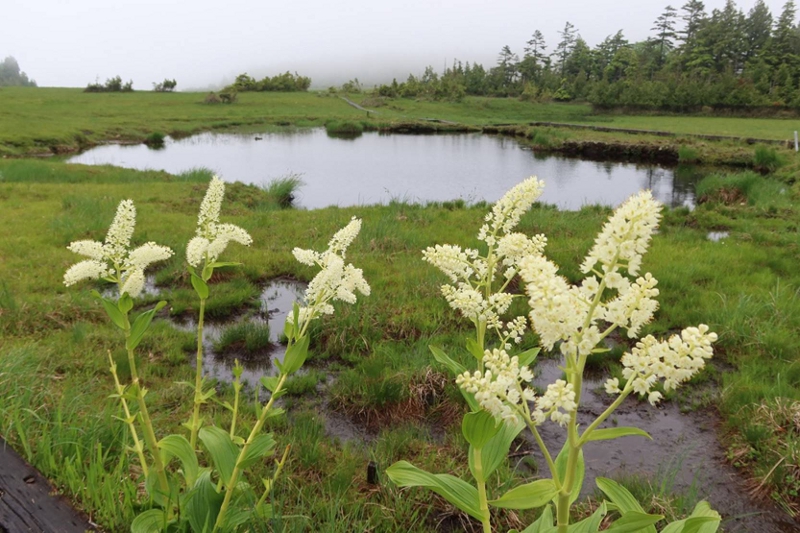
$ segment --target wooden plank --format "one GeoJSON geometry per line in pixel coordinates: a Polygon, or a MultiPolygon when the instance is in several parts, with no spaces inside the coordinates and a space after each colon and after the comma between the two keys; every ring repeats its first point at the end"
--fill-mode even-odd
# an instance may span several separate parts
{"type": "Polygon", "coordinates": [[[51,495],[52,488],[47,479],[25,461],[0,437],[0,532],[15,533],[82,533],[96,530],[88,520],[72,507],[68,500],[63,496],[51,495]]]}

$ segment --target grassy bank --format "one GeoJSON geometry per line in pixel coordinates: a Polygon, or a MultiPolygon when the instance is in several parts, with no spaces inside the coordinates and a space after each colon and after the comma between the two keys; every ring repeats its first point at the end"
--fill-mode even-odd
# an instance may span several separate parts
{"type": "MultiPolygon", "coordinates": [[[[205,104],[203,93],[83,93],[80,89],[7,87],[0,90],[0,157],[72,152],[104,142],[144,142],[162,135],[183,136],[202,131],[228,129],[263,131],[278,128],[328,125],[331,131],[339,129],[348,134],[369,130],[408,132],[497,129],[497,125],[510,125],[503,133],[529,139],[538,150],[583,154],[594,151],[597,157],[639,159],[643,151],[666,154],[666,160],[677,159],[680,148],[692,148],[698,162],[752,166],[754,147],[740,141],[712,141],[695,137],[700,134],[787,141],[800,126],[798,119],[761,119],[699,116],[634,116],[593,114],[589,105],[566,103],[533,103],[512,99],[470,97],[458,102],[437,102],[406,99],[382,99],[359,95],[351,98],[373,112],[367,113],[351,106],[338,96],[326,93],[242,93],[235,104],[205,104]],[[548,127],[528,127],[531,122],[578,124],[637,130],[655,130],[674,133],[674,137],[548,127]],[[610,145],[605,156],[603,146],[583,147],[588,142],[610,145]]],[[[779,148],[788,160],[795,156],[785,146],[779,148]]]]}
{"type": "MultiPolygon", "coordinates": [[[[296,447],[275,495],[284,528],[294,531],[322,528],[326,531],[435,531],[444,523],[459,529],[459,514],[424,491],[399,492],[384,479],[379,487],[366,483],[366,464],[375,460],[382,468],[401,458],[411,460],[425,469],[466,474],[465,450],[458,425],[462,406],[454,387],[431,362],[428,344],[459,347],[465,326],[438,293],[443,277],[421,260],[421,249],[441,242],[472,246],[487,207],[454,203],[423,206],[402,204],[303,211],[281,209],[277,193],[238,184],[229,186],[225,207],[226,219],[247,229],[255,239],[253,247],[232,249],[229,258],[245,264],[216,280],[211,293],[221,298],[216,318],[249,312],[265,281],[281,275],[306,280],[313,274],[290,255],[293,246],[324,248],[330,235],[355,215],[364,219],[364,228],[347,255],[373,287],[371,296],[316,325],[312,338],[312,371],[290,385],[289,416],[273,422],[279,443],[303,442],[296,447]],[[355,421],[353,439],[336,430],[342,419],[355,421]]],[[[192,392],[175,382],[191,380],[192,336],[169,325],[169,316],[192,314],[194,304],[184,266],[185,242],[193,235],[198,205],[206,189],[207,173],[169,174],[26,160],[0,160],[0,221],[5,234],[0,247],[0,433],[109,531],[123,530],[142,506],[131,463],[118,459],[125,437],[116,403],[107,400],[113,384],[107,370],[109,353],[125,374],[125,361],[118,338],[86,286],[66,289],[61,281],[64,270],[77,259],[64,246],[76,239],[102,239],[119,199],[133,198],[139,211],[135,239],[169,245],[177,252],[154,277],[169,304],[140,351],[149,398],[160,435],[176,429],[187,417],[192,392]]],[[[789,428],[792,401],[800,400],[800,272],[797,268],[799,188],[749,175],[706,180],[701,191],[704,202],[693,211],[681,209],[668,212],[644,265],[659,281],[661,309],[646,332],[666,333],[689,324],[707,323],[720,334],[715,369],[702,377],[720,385],[701,394],[672,396],[686,408],[718,408],[725,420],[724,442],[732,459],[770,495],[790,509],[798,505],[798,434],[789,428]],[[716,243],[706,237],[710,231],[725,231],[729,235],[716,243]]],[[[580,278],[578,267],[610,209],[593,207],[569,213],[538,205],[521,220],[520,231],[548,235],[548,254],[572,281],[580,278]]],[[[513,461],[494,482],[500,484],[536,474],[513,461]]],[[[497,522],[509,529],[532,517],[507,513],[497,522]]],[[[225,409],[214,414],[220,424],[227,419],[225,409]]]]}

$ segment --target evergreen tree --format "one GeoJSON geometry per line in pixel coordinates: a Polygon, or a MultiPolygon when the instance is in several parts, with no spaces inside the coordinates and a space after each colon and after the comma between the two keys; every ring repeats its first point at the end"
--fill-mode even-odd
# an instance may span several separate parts
{"type": "Polygon", "coordinates": [[[671,6],[669,4],[660,16],[655,20],[654,27],[650,29],[657,32],[657,37],[654,41],[658,44],[659,54],[659,66],[663,65],[666,53],[674,48],[674,44],[677,37],[675,29],[675,24],[677,17],[677,10],[671,6]]]}
{"type": "Polygon", "coordinates": [[[576,31],[574,26],[570,22],[566,22],[564,30],[560,31],[561,40],[556,48],[555,54],[560,68],[561,74],[563,77],[565,74],[567,61],[575,45],[576,39],[576,31]]]}
{"type": "Polygon", "coordinates": [[[36,87],[36,82],[33,80],[29,80],[27,75],[23,72],[21,72],[19,65],[15,58],[8,56],[0,63],[0,86],[29,86],[36,87]]]}
{"type": "Polygon", "coordinates": [[[746,46],[744,57],[745,61],[757,56],[767,44],[771,34],[773,19],[772,15],[763,0],[758,0],[755,5],[750,11],[745,22],[746,46]]]}

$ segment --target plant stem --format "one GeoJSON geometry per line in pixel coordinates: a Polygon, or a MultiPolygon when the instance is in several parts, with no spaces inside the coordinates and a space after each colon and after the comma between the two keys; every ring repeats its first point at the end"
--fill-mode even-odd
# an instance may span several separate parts
{"type": "Polygon", "coordinates": [[[483,529],[483,533],[491,533],[490,511],[489,511],[485,480],[483,474],[481,459],[481,448],[472,447],[474,455],[474,474],[476,481],[478,492],[480,509],[482,513],[481,521],[483,529]]]}
{"type": "Polygon", "coordinates": [[[616,400],[594,421],[589,425],[580,438],[579,443],[581,446],[587,442],[591,432],[595,430],[624,400],[632,391],[632,389],[629,385],[634,380],[630,380],[623,391],[618,396],[616,400]]]}
{"type": "Polygon", "coordinates": [[[127,401],[124,396],[125,390],[119,380],[117,372],[117,367],[109,351],[110,370],[114,378],[116,390],[124,411],[126,419],[125,421],[129,428],[134,442],[134,448],[139,458],[141,468],[144,475],[147,476],[149,471],[148,465],[144,456],[143,443],[139,440],[137,431],[131,415],[127,401]]]}
{"type": "Polygon", "coordinates": [[[199,312],[197,330],[197,343],[196,366],[195,387],[194,404],[191,422],[190,443],[192,449],[196,449],[197,436],[200,428],[200,407],[203,402],[202,379],[203,353],[203,336],[204,314],[206,299],[201,298],[199,312]]]}
{"type": "MultiPolygon", "coordinates": [[[[127,353],[131,371],[132,381],[132,385],[136,393],[136,397],[139,408],[139,415],[141,418],[144,437],[153,458],[153,466],[158,477],[159,487],[163,494],[168,497],[170,492],[164,465],[162,461],[156,437],[146,404],[143,389],[140,382],[135,362],[133,349],[127,348],[127,353]]],[[[126,330],[126,346],[130,335],[130,328],[126,330]]]]}
{"type": "Polygon", "coordinates": [[[276,397],[280,392],[287,377],[288,376],[282,373],[279,382],[272,394],[268,403],[262,410],[260,415],[247,440],[241,450],[237,458],[231,477],[225,484],[225,496],[215,523],[212,533],[218,531],[223,521],[231,500],[241,472],[239,465],[243,457],[245,457],[252,442],[260,432],[267,418],[268,413],[272,406],[276,397]]]}

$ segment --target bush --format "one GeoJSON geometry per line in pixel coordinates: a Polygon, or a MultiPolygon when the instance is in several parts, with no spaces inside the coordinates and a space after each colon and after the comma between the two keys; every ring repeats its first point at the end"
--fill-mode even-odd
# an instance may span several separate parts
{"type": "Polygon", "coordinates": [[[116,76],[113,78],[107,79],[105,83],[101,85],[98,80],[97,82],[88,84],[84,91],[85,92],[95,93],[106,92],[133,92],[132,84],[134,83],[130,80],[126,83],[123,84],[120,76],[116,76]]]}
{"type": "Polygon", "coordinates": [[[166,79],[159,84],[153,83],[154,88],[154,92],[170,92],[174,91],[175,87],[176,87],[177,83],[175,79],[170,80],[166,79]]]}

